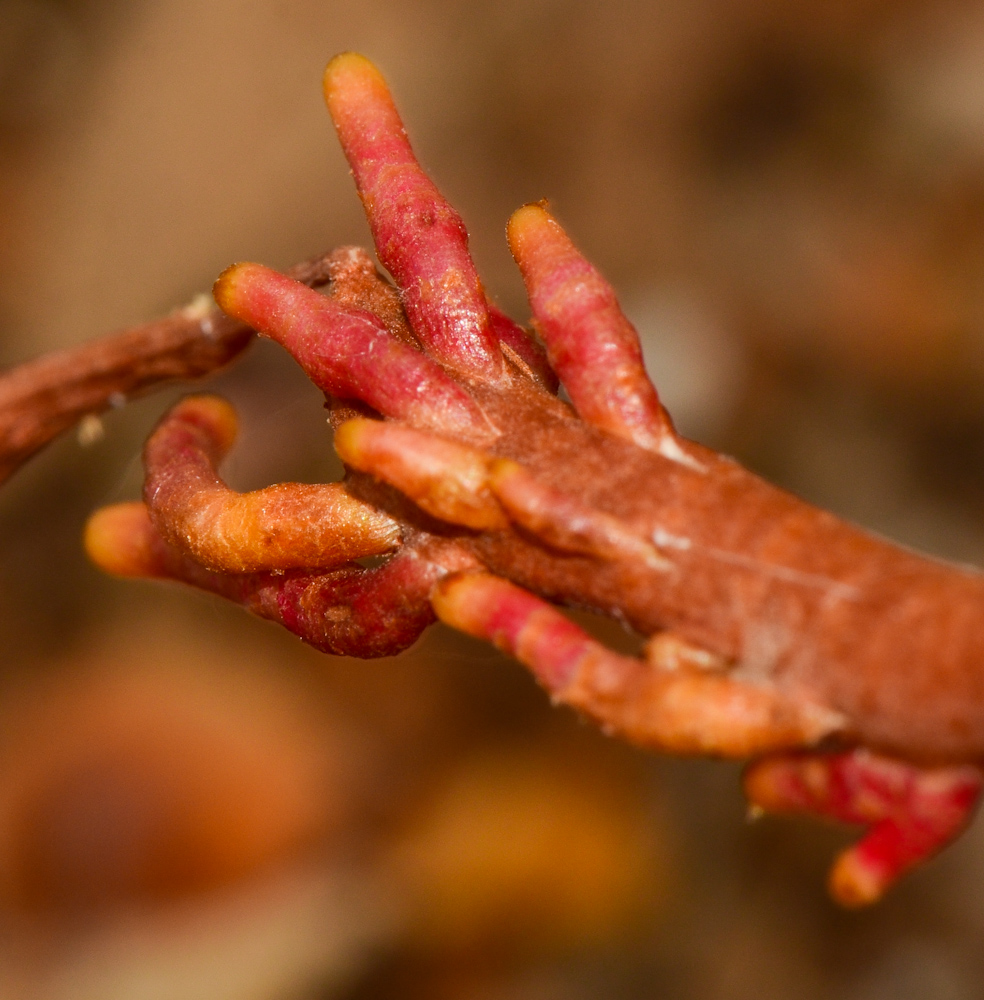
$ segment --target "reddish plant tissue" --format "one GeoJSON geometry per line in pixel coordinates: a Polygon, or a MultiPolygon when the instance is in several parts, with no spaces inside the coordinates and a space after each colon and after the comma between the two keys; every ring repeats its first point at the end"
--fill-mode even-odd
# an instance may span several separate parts
{"type": "Polygon", "coordinates": [[[836,861],[829,885],[847,906],[874,902],[901,874],[937,852],[966,825],[980,794],[984,753],[984,577],[897,549],[763,482],[730,460],[679,437],[644,370],[637,336],[602,276],[585,260],[544,205],[525,205],[509,221],[508,240],[527,286],[537,338],[489,304],[469,254],[465,226],[417,163],[382,75],[359,55],[343,54],[325,70],[325,96],[369,218],[379,258],[396,282],[394,289],[360,249],[342,249],[327,259],[331,280],[326,295],[257,264],[236,264],[218,278],[214,296],[226,315],[282,343],[326,395],[347,476],[328,487],[285,484],[239,496],[224,486],[214,467],[232,443],[236,419],[227,404],[210,396],[188,397],[166,415],[147,443],[144,502],[107,508],[92,517],[85,537],[91,558],[111,573],[177,579],[229,597],[328,652],[365,656],[396,654],[436,618],[517,656],[551,695],[635,744],[667,752],[753,759],[744,784],[752,805],[863,824],[867,833],[836,861]],[[552,605],[583,605],[620,618],[651,639],[644,659],[624,657],[602,647],[552,605]],[[559,378],[573,405],[556,398],[559,378]],[[384,555],[373,569],[355,560],[384,555]]]}

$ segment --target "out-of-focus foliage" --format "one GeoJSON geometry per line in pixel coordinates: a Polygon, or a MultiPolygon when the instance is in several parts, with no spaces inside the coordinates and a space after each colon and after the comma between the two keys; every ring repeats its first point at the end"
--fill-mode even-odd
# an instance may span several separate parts
{"type": "MultiPolygon", "coordinates": [[[[966,2],[624,2],[372,0],[362,4],[81,0],[0,0],[0,363],[9,363],[146,318],[190,298],[236,258],[284,266],[331,246],[370,239],[321,102],[319,80],[326,58],[343,48],[365,50],[390,78],[422,157],[465,217],[489,291],[521,319],[526,308],[501,230],[513,207],[544,196],[615,285],[643,335],[652,373],[682,428],[813,500],[899,539],[960,560],[984,562],[984,15],[966,2]]],[[[78,539],[85,515],[98,504],[138,495],[140,442],[174,391],[111,414],[87,447],[66,439],[30,464],[0,494],[0,997],[361,998],[411,997],[960,998],[984,991],[984,834],[976,830],[869,914],[838,913],[819,888],[835,832],[777,820],[745,825],[733,766],[658,760],[614,743],[551,706],[521,670],[482,645],[436,630],[401,659],[369,663],[321,657],[271,627],[195,593],[104,579],[83,561],[78,539]]],[[[240,408],[245,432],[226,469],[236,488],[337,474],[317,392],[269,343],[211,383],[240,408]]]]}

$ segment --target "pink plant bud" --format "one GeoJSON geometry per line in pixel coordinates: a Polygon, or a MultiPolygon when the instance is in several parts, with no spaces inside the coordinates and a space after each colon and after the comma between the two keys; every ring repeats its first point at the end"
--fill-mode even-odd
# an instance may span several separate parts
{"type": "Polygon", "coordinates": [[[744,777],[745,792],[752,804],[768,811],[806,813],[848,823],[862,824],[869,828],[860,841],[840,854],[830,873],[829,885],[832,895],[843,905],[856,907],[876,902],[898,878],[942,849],[966,827],[977,804],[984,779],[979,768],[971,766],[922,768],[860,749],[844,753],[825,755],[801,753],[766,758],[749,766],[744,777]]]}
{"type": "Polygon", "coordinates": [[[497,379],[502,371],[501,355],[490,327],[484,292],[468,249],[467,232],[461,219],[418,164],[383,76],[364,56],[345,52],[329,62],[324,75],[325,98],[366,211],[379,258],[398,284],[410,324],[431,355],[455,370],[486,379],[497,379]]]}
{"type": "Polygon", "coordinates": [[[511,250],[521,270],[533,309],[535,326],[546,344],[549,360],[584,420],[651,450],[659,450],[674,432],[645,370],[638,335],[618,305],[613,289],[581,254],[554,218],[541,205],[527,205],[512,214],[507,233],[511,250]]]}
{"type": "Polygon", "coordinates": [[[502,530],[509,523],[488,487],[488,458],[478,450],[392,423],[356,418],[346,422],[337,429],[334,444],[339,457],[350,467],[370,474],[395,487],[434,517],[477,530],[502,530]]]}
{"type": "Polygon", "coordinates": [[[486,439],[494,433],[477,403],[439,365],[409,345],[394,338],[380,319],[368,312],[347,309],[302,284],[261,265],[244,263],[225,270],[215,284],[213,294],[223,310],[284,345],[320,389],[340,398],[361,400],[381,413],[419,427],[486,439]]]}
{"type": "Polygon", "coordinates": [[[284,483],[241,495],[229,489],[216,474],[216,466],[230,447],[236,431],[236,416],[230,404],[215,396],[192,396],[180,401],[163,419],[148,440],[144,450],[146,473],[144,496],[154,524],[161,536],[209,569],[233,573],[299,568],[316,569],[340,565],[355,558],[392,552],[400,543],[401,527],[383,512],[350,496],[343,484],[312,484],[284,483]]]}

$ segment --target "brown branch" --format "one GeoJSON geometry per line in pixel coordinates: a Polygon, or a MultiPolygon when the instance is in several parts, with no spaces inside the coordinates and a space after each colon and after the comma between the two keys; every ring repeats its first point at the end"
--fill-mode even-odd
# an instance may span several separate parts
{"type": "MultiPolygon", "coordinates": [[[[200,378],[226,365],[243,351],[251,341],[255,331],[241,322],[224,316],[213,304],[195,302],[161,319],[103,337],[74,348],[53,352],[18,366],[0,376],[0,484],[35,453],[87,415],[123,405],[130,398],[167,382],[200,378]]],[[[313,288],[328,283],[331,254],[325,254],[297,265],[288,273],[313,288]]]]}

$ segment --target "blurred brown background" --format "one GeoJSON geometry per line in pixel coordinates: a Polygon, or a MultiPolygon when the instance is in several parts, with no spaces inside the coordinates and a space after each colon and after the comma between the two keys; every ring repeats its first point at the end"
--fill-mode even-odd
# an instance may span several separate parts
{"type": "MultiPolygon", "coordinates": [[[[333,52],[356,48],[376,60],[390,79],[421,157],[465,217],[488,288],[521,319],[526,309],[502,231],[513,207],[544,196],[615,285],[644,338],[651,369],[681,428],[814,501],[900,540],[961,561],[984,563],[984,12],[972,2],[713,0],[642,2],[367,0],[361,4],[304,0],[0,0],[0,365],[156,315],[191,298],[236,258],[283,266],[340,243],[368,243],[368,232],[320,99],[320,71],[333,52]]],[[[979,826],[870,913],[840,913],[823,895],[824,869],[847,833],[774,818],[746,825],[733,765],[658,760],[618,745],[553,708],[522,670],[485,647],[436,629],[400,659],[366,663],[319,656],[276,629],[197,593],[101,578],[81,556],[79,530],[94,506],[138,495],[140,441],[177,389],[109,415],[101,441],[59,441],[0,491],[0,997],[85,998],[682,998],[964,998],[984,995],[984,829],[979,826]]],[[[270,343],[212,382],[240,408],[245,431],[226,471],[238,489],[286,479],[324,480],[336,472],[318,395],[270,343]]]]}

